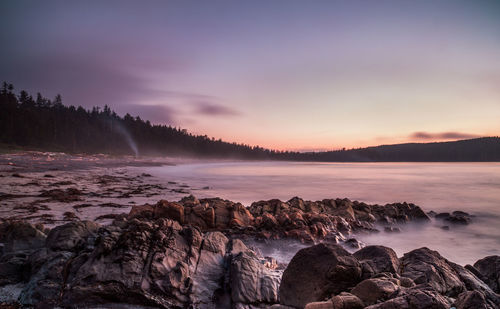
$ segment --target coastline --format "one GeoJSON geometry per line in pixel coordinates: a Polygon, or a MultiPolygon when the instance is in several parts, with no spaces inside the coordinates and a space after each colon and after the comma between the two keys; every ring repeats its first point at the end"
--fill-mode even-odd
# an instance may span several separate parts
{"type": "Polygon", "coordinates": [[[465,224],[477,225],[477,218],[464,212],[444,214],[425,212],[419,206],[409,203],[371,204],[339,198],[310,201],[295,197],[288,201],[272,200],[257,201],[246,207],[240,203],[218,198],[196,198],[197,193],[204,193],[208,188],[155,177],[136,167],[153,167],[174,162],[100,157],[84,157],[30,153],[18,155],[17,161],[33,158],[34,164],[19,167],[11,154],[2,157],[1,184],[0,240],[2,251],[0,257],[0,301],[14,306],[54,306],[87,308],[132,306],[129,308],[180,308],[188,306],[195,308],[289,308],[335,308],[337,302],[352,303],[352,308],[387,308],[397,302],[409,304],[415,298],[424,299],[435,308],[459,307],[471,301],[483,302],[486,309],[500,305],[497,289],[488,277],[497,260],[460,266],[441,256],[438,252],[423,248],[396,253],[392,248],[364,244],[361,240],[372,235],[386,235],[391,238],[403,235],[411,225],[418,230],[434,224],[440,230],[445,227],[453,231],[465,224]],[[281,290],[288,280],[303,276],[322,279],[318,286],[329,286],[339,281],[314,275],[315,267],[323,267],[321,263],[309,270],[305,265],[315,265],[318,252],[323,252],[329,260],[342,260],[349,271],[335,276],[353,276],[357,279],[351,283],[315,294],[316,288],[295,281],[290,285],[303,290],[293,292],[281,290]],[[297,269],[295,260],[305,253],[314,252],[297,269]],[[394,264],[391,269],[379,269],[380,255],[384,256],[383,263],[394,264]],[[413,265],[419,275],[405,271],[404,264],[413,265]],[[383,290],[375,296],[366,294],[366,288],[383,290]],[[300,293],[309,296],[299,300],[293,298],[300,293]],[[436,269],[437,273],[428,278],[429,269],[436,269]],[[127,269],[132,278],[117,269],[127,269]],[[285,276],[287,269],[294,274],[285,276]]]}

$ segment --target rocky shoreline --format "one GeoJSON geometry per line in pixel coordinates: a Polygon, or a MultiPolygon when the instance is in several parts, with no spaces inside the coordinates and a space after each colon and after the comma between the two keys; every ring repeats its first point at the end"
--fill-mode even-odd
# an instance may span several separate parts
{"type": "Polygon", "coordinates": [[[464,267],[449,261],[436,252],[426,248],[417,249],[398,257],[392,249],[381,246],[366,246],[352,237],[353,233],[397,232],[398,227],[413,221],[428,224],[431,215],[448,224],[463,224],[471,221],[471,216],[462,212],[447,214],[425,213],[419,206],[409,203],[374,205],[343,199],[329,199],[315,202],[294,198],[287,202],[276,200],[254,202],[250,207],[219,198],[199,199],[189,195],[177,202],[162,200],[153,205],[133,206],[128,214],[114,214],[110,225],[76,219],[51,229],[21,220],[3,219],[0,224],[0,299],[3,308],[33,307],[40,308],[266,308],[429,308],[499,308],[500,256],[490,256],[464,267]],[[303,243],[305,248],[298,251],[288,264],[279,263],[272,257],[267,257],[251,246],[251,242],[272,243],[292,239],[303,243]]]}

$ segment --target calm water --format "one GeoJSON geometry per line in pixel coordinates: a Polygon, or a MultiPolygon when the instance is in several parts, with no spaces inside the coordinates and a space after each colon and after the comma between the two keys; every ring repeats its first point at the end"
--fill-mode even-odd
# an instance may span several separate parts
{"type": "Polygon", "coordinates": [[[459,210],[467,211],[477,216],[472,224],[465,226],[452,226],[449,231],[441,230],[439,221],[424,225],[409,225],[403,227],[403,232],[399,234],[380,233],[375,235],[362,235],[356,236],[367,244],[382,244],[394,248],[399,255],[410,250],[424,246],[437,250],[444,256],[460,264],[472,263],[485,256],[495,254],[500,255],[500,163],[301,163],[279,162],[226,162],[220,163],[188,164],[147,168],[148,172],[155,176],[186,183],[199,188],[209,186],[209,190],[195,191],[198,197],[219,197],[240,202],[248,206],[254,201],[276,198],[287,200],[295,196],[313,200],[328,198],[343,198],[381,204],[404,201],[412,202],[420,206],[426,211],[433,210],[437,212],[459,210]]]}

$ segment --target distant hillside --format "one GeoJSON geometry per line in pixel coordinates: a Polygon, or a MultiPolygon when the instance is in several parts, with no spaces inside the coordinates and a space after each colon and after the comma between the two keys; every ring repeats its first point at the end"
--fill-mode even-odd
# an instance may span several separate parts
{"type": "Polygon", "coordinates": [[[446,162],[469,161],[500,161],[500,137],[484,137],[474,139],[446,142],[422,143],[411,143],[391,145],[386,145],[341,151],[334,151],[315,153],[298,154],[299,160],[314,161],[341,162],[401,162],[405,161],[412,162],[446,162]]]}
{"type": "Polygon", "coordinates": [[[18,95],[14,94],[12,85],[4,83],[0,91],[0,143],[22,147],[28,149],[36,149],[77,153],[99,153],[157,155],[182,155],[209,158],[229,158],[263,160],[319,161],[330,162],[349,162],[414,161],[418,162],[431,161],[451,162],[456,161],[500,161],[500,137],[488,137],[451,142],[429,143],[416,143],[389,145],[356,149],[311,153],[305,153],[276,151],[242,144],[231,143],[201,135],[194,135],[182,129],[165,125],[152,125],[149,121],[127,114],[122,118],[106,106],[102,109],[95,107],[91,110],[78,107],[63,105],[61,96],[57,95],[54,100],[45,99],[39,92],[35,99],[25,91],[21,91],[18,95]]]}

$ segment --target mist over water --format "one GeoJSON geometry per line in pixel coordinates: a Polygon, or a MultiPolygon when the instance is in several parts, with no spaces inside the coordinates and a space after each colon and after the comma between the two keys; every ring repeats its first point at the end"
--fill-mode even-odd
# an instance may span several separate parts
{"type": "Polygon", "coordinates": [[[218,197],[241,202],[248,207],[254,201],[278,198],[285,201],[295,196],[311,200],[320,200],[326,198],[343,198],[381,204],[408,201],[423,207],[424,211],[449,212],[456,210],[466,211],[476,216],[471,224],[466,226],[456,226],[437,221],[424,225],[402,225],[402,233],[384,233],[355,236],[367,244],[379,244],[391,247],[400,255],[413,249],[425,246],[438,251],[447,258],[460,264],[474,263],[478,259],[489,255],[500,254],[500,163],[308,163],[286,162],[218,162],[220,163],[183,164],[175,166],[152,167],[147,169],[149,173],[166,179],[184,182],[197,187],[210,187],[210,189],[193,192],[197,197],[218,197]],[[444,225],[450,225],[450,230],[440,229],[444,225]]]}

